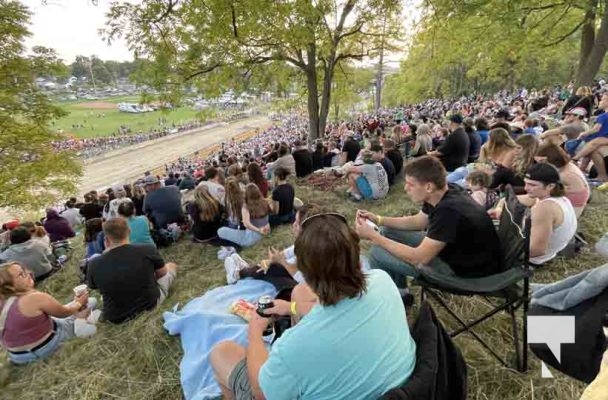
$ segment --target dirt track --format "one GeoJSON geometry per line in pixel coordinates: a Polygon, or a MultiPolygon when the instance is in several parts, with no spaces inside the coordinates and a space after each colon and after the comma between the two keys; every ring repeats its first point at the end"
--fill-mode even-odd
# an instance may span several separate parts
{"type": "Polygon", "coordinates": [[[152,170],[156,167],[163,165],[195,151],[203,149],[250,130],[268,126],[271,122],[265,117],[254,117],[232,123],[225,126],[203,129],[171,137],[162,138],[140,145],[117,151],[89,160],[84,166],[84,173],[79,186],[80,195],[94,189],[101,189],[116,183],[123,183],[130,182],[143,175],[145,171],[152,170]]]}

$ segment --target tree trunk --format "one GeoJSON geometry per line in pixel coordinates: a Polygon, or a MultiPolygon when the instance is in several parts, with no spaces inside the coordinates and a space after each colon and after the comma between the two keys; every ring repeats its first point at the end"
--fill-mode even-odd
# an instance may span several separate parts
{"type": "Polygon", "coordinates": [[[582,63],[579,66],[576,82],[577,86],[588,86],[592,85],[594,79],[601,67],[604,58],[608,50],[608,0],[604,0],[603,14],[602,16],[600,28],[595,36],[595,40],[589,52],[587,59],[582,63]]]}
{"type": "Polygon", "coordinates": [[[307,79],[307,85],[308,99],[307,99],[309,119],[309,139],[314,140],[320,136],[319,109],[319,105],[318,88],[317,84],[318,79],[316,65],[316,45],[313,43],[308,46],[307,53],[307,67],[305,71],[307,79]]]}
{"type": "Polygon", "coordinates": [[[332,85],[335,63],[335,51],[330,56],[330,58],[324,71],[324,75],[322,92],[321,97],[321,105],[319,121],[319,134],[324,136],[330,106],[332,85]]]}
{"type": "Polygon", "coordinates": [[[595,40],[595,31],[597,0],[591,0],[587,6],[589,7],[585,14],[584,21],[582,28],[581,37],[581,41],[579,57],[579,61],[578,65],[581,66],[585,64],[590,54],[594,44],[595,40]]]}

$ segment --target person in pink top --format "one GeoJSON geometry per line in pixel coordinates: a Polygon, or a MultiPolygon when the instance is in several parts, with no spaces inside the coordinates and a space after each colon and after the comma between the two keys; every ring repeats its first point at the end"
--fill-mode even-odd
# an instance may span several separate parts
{"type": "Polygon", "coordinates": [[[84,291],[79,296],[75,296],[72,302],[63,305],[50,295],[34,289],[34,281],[31,274],[20,264],[15,261],[0,265],[0,344],[8,353],[10,360],[15,364],[26,364],[30,362],[45,358],[53,354],[63,342],[75,335],[74,324],[76,316],[85,316],[81,312],[85,308],[88,302],[88,292],[84,291]]]}

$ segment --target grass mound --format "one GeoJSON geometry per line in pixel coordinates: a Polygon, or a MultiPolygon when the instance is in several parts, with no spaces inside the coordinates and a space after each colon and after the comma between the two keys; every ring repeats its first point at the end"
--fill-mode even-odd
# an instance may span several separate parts
{"type": "MultiPolygon", "coordinates": [[[[185,240],[170,248],[161,251],[166,260],[177,262],[181,267],[170,296],[161,308],[144,314],[135,320],[119,326],[100,324],[97,335],[91,339],[75,339],[66,343],[59,352],[47,360],[23,367],[8,366],[3,353],[0,365],[0,398],[27,400],[50,399],[82,400],[105,399],[165,399],[170,400],[182,398],[179,376],[179,365],[182,354],[179,337],[169,337],[162,327],[162,313],[177,303],[183,304],[212,288],[226,284],[223,263],[216,258],[217,248],[198,245],[185,240]]],[[[578,399],[583,389],[583,385],[555,371],[555,379],[541,379],[540,363],[530,352],[530,367],[527,374],[519,374],[502,367],[479,345],[465,334],[455,340],[463,352],[469,368],[469,398],[483,400],[498,399],[578,399]]],[[[305,186],[298,186],[296,195],[305,201],[313,201],[345,214],[353,222],[356,208],[365,208],[382,215],[396,216],[417,211],[418,207],[409,202],[403,192],[402,184],[393,186],[387,199],[380,202],[355,204],[346,201],[343,188],[321,191],[305,186]]],[[[534,282],[551,282],[580,271],[602,265],[606,260],[587,249],[578,258],[567,260],[559,260],[535,275],[534,282]]],[[[583,215],[580,229],[593,245],[608,229],[608,216],[605,212],[608,196],[595,191],[591,204],[583,215]]],[[[77,284],[76,264],[85,251],[82,243],[77,243],[73,258],[66,268],[43,285],[41,289],[53,294],[55,298],[69,300],[73,286],[77,284]]],[[[499,317],[481,325],[477,330],[495,349],[510,351],[510,326],[508,318],[499,317]]],[[[289,227],[284,226],[276,230],[259,244],[241,253],[246,260],[258,260],[265,256],[267,246],[283,247],[293,243],[289,227]]],[[[465,315],[477,315],[486,304],[469,299],[454,299],[450,302],[465,315]]],[[[449,329],[456,325],[436,308],[440,317],[449,329]]],[[[364,249],[369,245],[363,241],[364,249]]]]}

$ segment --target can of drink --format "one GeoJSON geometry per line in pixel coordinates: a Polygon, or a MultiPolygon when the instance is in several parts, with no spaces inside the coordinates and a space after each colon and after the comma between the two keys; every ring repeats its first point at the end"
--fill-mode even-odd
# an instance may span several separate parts
{"type": "MultiPolygon", "coordinates": [[[[269,318],[269,316],[264,313],[264,310],[271,308],[274,306],[273,298],[270,296],[262,296],[258,301],[256,312],[261,316],[265,318],[269,318]]],[[[273,325],[269,324],[263,332],[263,335],[266,336],[273,334],[273,325]]]]}

